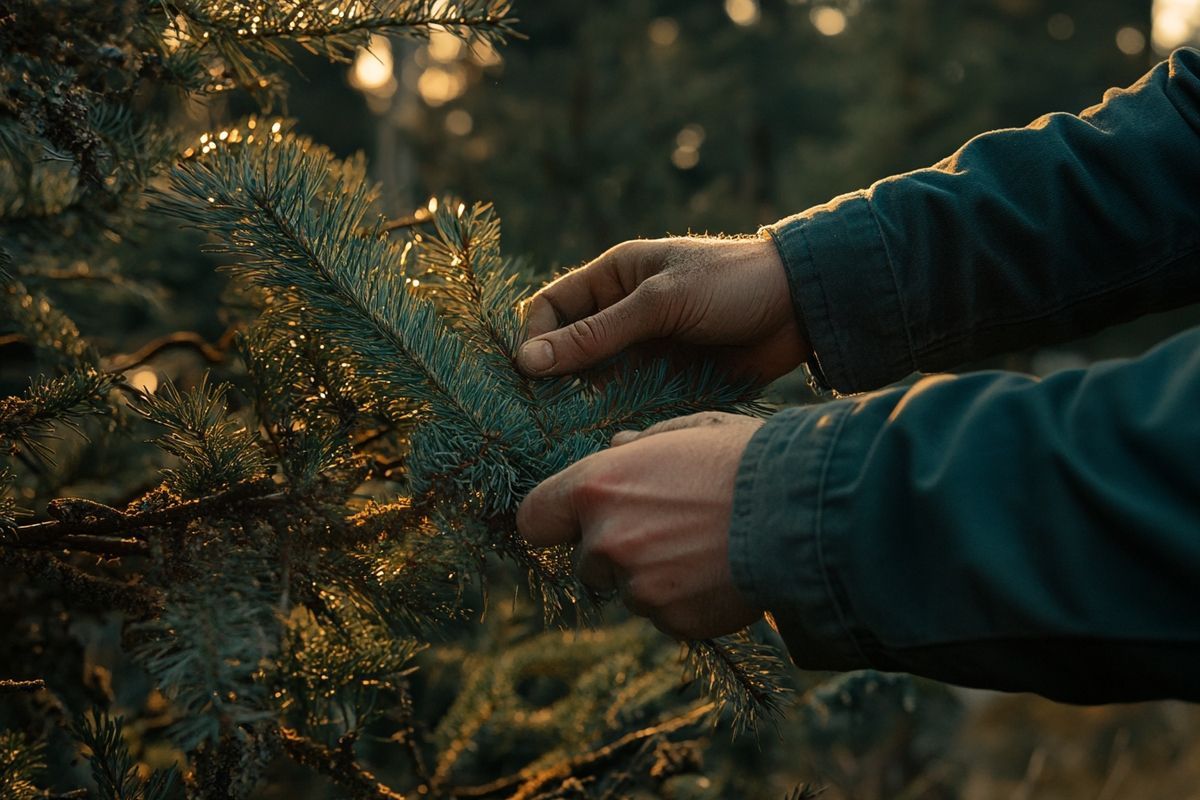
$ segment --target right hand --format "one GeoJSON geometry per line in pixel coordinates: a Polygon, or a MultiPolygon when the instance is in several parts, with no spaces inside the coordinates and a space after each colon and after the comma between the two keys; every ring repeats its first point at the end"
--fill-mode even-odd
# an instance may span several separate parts
{"type": "Polygon", "coordinates": [[[775,244],[766,238],[674,238],[628,241],[615,246],[590,263],[559,278],[535,294],[527,304],[527,339],[518,352],[517,365],[525,374],[537,377],[567,374],[591,367],[635,345],[654,341],[668,346],[668,355],[678,360],[711,358],[732,374],[767,382],[797,367],[809,355],[809,345],[803,338],[792,307],[786,273],[775,244]]]}

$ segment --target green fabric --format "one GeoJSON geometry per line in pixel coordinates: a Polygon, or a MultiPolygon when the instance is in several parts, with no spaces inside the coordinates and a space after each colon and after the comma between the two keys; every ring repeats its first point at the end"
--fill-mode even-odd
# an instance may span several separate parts
{"type": "MultiPolygon", "coordinates": [[[[753,437],[738,473],[729,554],[738,587],[772,614],[797,664],[818,669],[898,669],[967,685],[1036,692],[1066,701],[1095,702],[1170,697],[1200,700],[1200,333],[1199,328],[1181,335],[1137,360],[1108,362],[1038,380],[1005,372],[926,378],[915,385],[778,413],[753,437]]],[[[1026,128],[983,134],[934,168],[892,178],[771,227],[821,368],[835,390],[869,390],[914,371],[932,371],[1004,350],[1076,335],[1143,313],[1200,300],[1200,52],[1184,49],[1133,86],[1078,116],[1051,115],[1026,128]]]]}

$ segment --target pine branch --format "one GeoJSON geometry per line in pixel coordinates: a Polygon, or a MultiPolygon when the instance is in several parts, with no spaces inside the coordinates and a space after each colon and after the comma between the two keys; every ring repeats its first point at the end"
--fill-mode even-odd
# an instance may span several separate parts
{"type": "Polygon", "coordinates": [[[6,800],[35,800],[43,795],[35,783],[36,779],[45,769],[45,748],[43,743],[30,743],[20,734],[14,731],[0,731],[0,796],[6,800]]]}
{"type": "Polygon", "coordinates": [[[689,641],[685,643],[688,669],[694,678],[703,682],[707,694],[715,699],[721,710],[729,709],[732,713],[732,726],[735,734],[757,729],[758,722],[765,718],[776,722],[784,713],[790,689],[783,684],[782,664],[773,649],[753,641],[745,631],[715,639],[689,641]]]}
{"type": "Polygon", "coordinates": [[[0,445],[12,443],[23,447],[45,461],[49,461],[52,455],[50,450],[39,438],[53,433],[55,423],[75,428],[79,420],[85,416],[108,414],[107,395],[116,382],[112,376],[89,369],[52,379],[34,378],[24,396],[0,398],[0,445]]]}
{"type": "Polygon", "coordinates": [[[226,385],[209,386],[207,373],[197,387],[183,394],[171,383],[167,383],[154,394],[142,396],[132,407],[146,418],[166,428],[168,432],[154,440],[159,447],[181,459],[180,469],[164,470],[168,486],[186,496],[204,495],[227,487],[257,480],[266,473],[267,465],[256,436],[249,430],[228,416],[225,404],[226,385]]]}
{"type": "Polygon", "coordinates": [[[288,55],[275,40],[293,41],[336,60],[352,56],[354,47],[365,45],[369,33],[395,33],[424,37],[436,26],[464,37],[476,36],[490,40],[500,40],[513,33],[514,18],[510,16],[510,3],[505,0],[463,0],[453,3],[438,3],[431,0],[292,0],[285,4],[263,0],[208,0],[204,2],[176,2],[171,5],[189,24],[188,36],[204,45],[216,45],[224,53],[243,49],[287,63],[288,55]]]}
{"type": "Polygon", "coordinates": [[[230,147],[189,162],[172,176],[177,195],[163,203],[168,212],[222,237],[222,251],[240,256],[236,272],[264,288],[299,294],[305,311],[318,317],[322,331],[357,354],[371,375],[431,406],[445,421],[474,429],[480,435],[503,423],[497,405],[505,411],[511,404],[494,388],[460,340],[441,323],[432,304],[408,288],[403,279],[404,251],[380,236],[376,227],[364,232],[362,221],[371,212],[372,187],[345,185],[336,175],[340,168],[324,150],[289,135],[276,145],[248,145],[235,153],[230,147]]]}
{"type": "Polygon", "coordinates": [[[222,745],[240,728],[265,725],[275,717],[271,686],[286,620],[284,577],[279,568],[281,553],[269,535],[241,542],[215,538],[192,547],[167,588],[163,611],[156,617],[131,624],[129,633],[137,642],[131,652],[180,712],[167,732],[184,751],[222,745]]]}
{"type": "Polygon", "coordinates": [[[584,435],[599,434],[605,441],[620,430],[639,429],[669,418],[712,410],[763,416],[768,410],[758,402],[759,391],[752,384],[731,382],[711,364],[680,369],[664,359],[647,363],[624,362],[617,365],[598,390],[582,397],[567,397],[552,410],[559,429],[584,435]]]}
{"type": "Polygon", "coordinates": [[[311,768],[332,779],[340,786],[350,792],[352,796],[361,800],[405,800],[405,795],[395,791],[378,781],[374,774],[364,768],[354,760],[353,753],[349,748],[335,750],[305,737],[292,728],[281,726],[277,731],[278,738],[285,752],[297,763],[311,768]]]}
{"type": "Polygon", "coordinates": [[[45,680],[39,679],[24,680],[14,679],[0,679],[0,695],[7,694],[29,692],[36,692],[46,688],[45,680]]]}
{"type": "Polygon", "coordinates": [[[180,794],[182,783],[177,768],[153,771],[148,778],[143,778],[137,764],[124,741],[124,721],[122,717],[111,718],[104,712],[94,712],[91,716],[80,716],[72,727],[72,731],[87,751],[92,776],[97,786],[101,800],[168,800],[180,794]]]}

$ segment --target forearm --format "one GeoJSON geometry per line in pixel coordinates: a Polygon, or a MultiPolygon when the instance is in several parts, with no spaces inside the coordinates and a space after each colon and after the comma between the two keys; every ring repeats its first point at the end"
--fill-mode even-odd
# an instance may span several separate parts
{"type": "Polygon", "coordinates": [[[1078,115],[1050,114],[1027,127],[982,134],[936,166],[888,179],[768,227],[787,265],[795,310],[803,319],[816,357],[833,388],[847,393],[872,389],[916,371],[935,371],[999,352],[1081,335],[1108,324],[1200,300],[1200,52],[1182,49],[1127,90],[1109,92],[1103,103],[1078,115]]]}
{"type": "Polygon", "coordinates": [[[1200,605],[1200,473],[1194,458],[1200,434],[1200,328],[1135,361],[1109,362],[1041,381],[1000,372],[928,379],[914,387],[788,411],[774,417],[750,442],[738,478],[729,551],[736,581],[750,599],[773,613],[797,664],[813,669],[848,669],[868,666],[909,671],[953,682],[998,689],[1035,691],[1057,699],[1093,702],[1165,697],[1200,699],[1200,630],[1191,611],[1200,605]]]}

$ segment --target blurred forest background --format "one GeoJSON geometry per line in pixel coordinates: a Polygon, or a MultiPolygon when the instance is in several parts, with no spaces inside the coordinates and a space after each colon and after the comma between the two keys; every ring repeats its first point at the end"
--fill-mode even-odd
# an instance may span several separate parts
{"type": "MultiPolygon", "coordinates": [[[[928,166],[980,132],[1095,104],[1107,88],[1130,84],[1175,46],[1200,44],[1200,1],[1174,0],[518,0],[519,38],[498,49],[435,33],[428,43],[377,37],[346,66],[298,53],[283,112],[298,119],[298,129],[343,155],[365,150],[391,216],[421,215],[432,195],[494,202],[504,222],[504,249],[550,272],[575,266],[623,239],[700,232],[742,233],[897,172],[928,166]]],[[[763,778],[763,796],[776,797],[800,779],[825,784],[829,800],[880,798],[1200,798],[1200,710],[1176,702],[1074,709],[1035,698],[941,689],[919,682],[904,691],[876,691],[892,678],[866,673],[802,697],[779,732],[731,748],[763,778]],[[884,788],[907,786],[899,797],[884,788]]],[[[192,236],[146,232],[138,273],[153,276],[163,295],[131,296],[124,305],[96,304],[89,317],[89,281],[78,281],[73,312],[85,334],[118,352],[173,330],[190,329],[209,342],[221,340],[227,322],[208,314],[225,283],[192,236]]],[[[1181,328],[1200,323],[1200,309],[1147,318],[1070,345],[1009,355],[986,365],[1044,373],[1101,358],[1136,354],[1181,328]]],[[[168,353],[131,373],[131,383],[151,390],[167,377],[200,376],[206,365],[192,352],[168,353]]],[[[116,452],[79,473],[70,491],[107,502],[116,452]]],[[[334,797],[334,789],[280,775],[267,797],[334,797]]],[[[252,108],[228,103],[186,107],[197,131],[252,108]]],[[[11,347],[0,362],[0,391],[19,392],[29,371],[11,347]]],[[[116,631],[75,631],[88,661],[104,662],[116,631]]],[[[811,402],[800,380],[784,379],[772,392],[779,402],[811,402]]],[[[672,783],[670,796],[679,800],[711,796],[702,779],[672,783]]],[[[112,692],[97,672],[94,693],[112,692]]]]}

